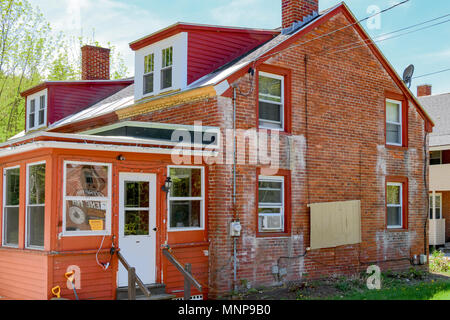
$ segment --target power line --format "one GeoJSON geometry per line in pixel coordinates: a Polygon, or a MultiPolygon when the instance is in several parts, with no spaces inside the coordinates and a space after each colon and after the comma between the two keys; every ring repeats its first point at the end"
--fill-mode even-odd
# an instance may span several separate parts
{"type": "MultiPolygon", "coordinates": [[[[439,24],[445,23],[450,21],[450,19],[436,24],[432,25],[406,33],[399,35],[386,38],[385,37],[399,32],[417,27],[431,22],[439,20],[446,17],[450,16],[450,13],[419,23],[406,27],[393,31],[376,36],[372,41],[377,42],[379,42],[395,38],[415,32],[428,28],[435,26],[439,24]]],[[[352,45],[361,43],[361,41],[358,41],[351,43],[333,49],[335,49],[343,49],[352,45]]],[[[318,53],[313,55],[316,55],[330,51],[332,49],[329,49],[321,51],[318,53]]],[[[368,44],[370,44],[371,40],[369,39],[367,40],[362,40],[368,44]]],[[[348,50],[359,47],[364,45],[358,45],[358,46],[350,48],[348,50]]],[[[335,52],[339,52],[341,51],[337,51],[335,52]]],[[[345,50],[340,50],[343,51],[345,50]]]]}
{"type": "Polygon", "coordinates": [[[429,76],[442,73],[450,71],[450,68],[446,69],[438,71],[431,73],[426,74],[414,77],[411,79],[416,79],[429,76]]]}
{"type": "Polygon", "coordinates": [[[256,60],[276,55],[284,51],[297,47],[304,45],[311,42],[331,35],[348,28],[365,21],[393,9],[410,1],[411,0],[405,0],[403,1],[395,4],[372,15],[355,22],[347,25],[341,28],[334,30],[333,31],[298,44],[290,46],[282,50],[280,50],[274,53],[260,56],[254,59],[253,62],[257,61],[256,60]]]}

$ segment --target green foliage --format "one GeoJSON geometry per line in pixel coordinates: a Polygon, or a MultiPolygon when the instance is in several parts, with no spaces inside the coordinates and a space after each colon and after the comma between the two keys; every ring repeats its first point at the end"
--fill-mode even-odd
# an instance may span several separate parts
{"type": "Polygon", "coordinates": [[[430,266],[429,264],[430,271],[440,273],[445,273],[450,272],[450,263],[448,259],[446,258],[444,253],[440,251],[435,250],[430,258],[430,266]]]}

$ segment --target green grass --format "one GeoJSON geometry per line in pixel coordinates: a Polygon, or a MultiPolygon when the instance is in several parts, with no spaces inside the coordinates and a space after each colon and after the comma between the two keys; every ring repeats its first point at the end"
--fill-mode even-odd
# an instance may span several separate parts
{"type": "Polygon", "coordinates": [[[397,285],[395,284],[387,288],[379,290],[353,290],[345,294],[333,297],[334,300],[450,300],[450,282],[439,281],[437,282],[425,282],[415,285],[397,285]]]}

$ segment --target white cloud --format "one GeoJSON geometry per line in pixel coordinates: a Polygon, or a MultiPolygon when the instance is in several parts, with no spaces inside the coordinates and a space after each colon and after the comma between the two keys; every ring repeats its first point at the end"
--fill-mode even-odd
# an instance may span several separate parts
{"type": "Polygon", "coordinates": [[[114,45],[124,58],[130,75],[134,74],[134,55],[132,51],[129,47],[129,43],[146,35],[154,32],[168,25],[163,19],[154,15],[149,11],[135,5],[125,2],[120,2],[117,0],[59,0],[55,6],[55,0],[29,0],[33,5],[39,7],[46,18],[50,23],[55,32],[63,31],[66,35],[78,37],[82,35],[86,38],[92,38],[94,33],[95,40],[105,45],[109,42],[114,45]]]}

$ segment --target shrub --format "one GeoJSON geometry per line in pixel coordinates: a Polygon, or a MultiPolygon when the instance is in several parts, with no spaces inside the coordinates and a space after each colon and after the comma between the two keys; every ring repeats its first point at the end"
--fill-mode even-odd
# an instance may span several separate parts
{"type": "Polygon", "coordinates": [[[430,257],[430,271],[435,272],[449,272],[450,270],[450,264],[448,259],[446,258],[444,253],[440,251],[435,251],[431,254],[433,255],[430,257]]]}

